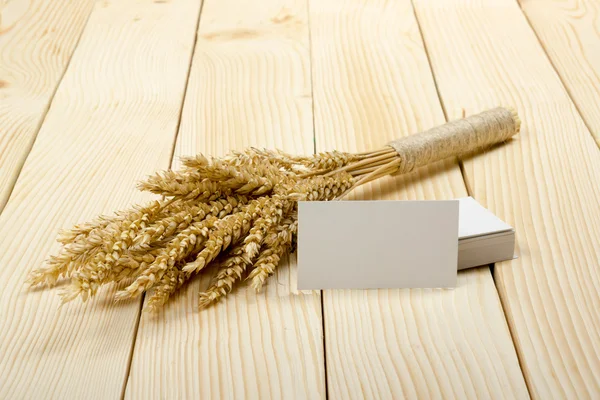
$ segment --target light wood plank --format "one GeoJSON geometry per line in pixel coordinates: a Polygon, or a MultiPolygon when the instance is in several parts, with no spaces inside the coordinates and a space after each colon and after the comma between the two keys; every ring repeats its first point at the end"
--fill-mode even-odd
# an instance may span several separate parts
{"type": "Polygon", "coordinates": [[[499,104],[514,105],[523,119],[522,133],[510,143],[464,162],[466,177],[477,199],[516,228],[520,259],[495,265],[495,278],[530,391],[535,398],[597,398],[600,392],[600,241],[600,152],[517,4],[510,0],[475,2],[447,1],[443,3],[417,0],[415,5],[443,102],[450,117],[457,118],[465,109],[467,114],[499,104]]]}
{"type": "Polygon", "coordinates": [[[0,207],[0,212],[4,208],[18,175],[34,141],[40,125],[47,111],[57,86],[63,75],[93,6],[94,0],[83,0],[79,1],[61,0],[55,1],[39,0],[23,1],[0,1],[0,207]]]}
{"type": "Polygon", "coordinates": [[[521,6],[558,73],[596,141],[600,146],[600,3],[596,0],[543,0],[520,0],[521,6]]]}
{"type": "Polygon", "coordinates": [[[167,168],[171,155],[190,61],[200,3],[195,0],[181,0],[169,3],[132,0],[119,0],[114,2],[102,1],[97,3],[10,199],[0,218],[0,385],[0,399],[38,398],[118,398],[123,391],[141,300],[116,305],[113,300],[115,286],[102,290],[94,300],[83,305],[79,300],[59,308],[60,300],[56,290],[27,290],[24,281],[28,272],[39,265],[49,252],[58,248],[53,243],[58,230],[73,224],[147,198],[135,190],[135,182],[158,168],[167,168]]]}
{"type": "MultiPolygon", "coordinates": [[[[362,398],[529,398],[489,268],[485,267],[460,273],[456,290],[352,290],[324,292],[325,337],[329,396],[333,399],[362,398]]],[[[314,0],[310,4],[316,142],[318,151],[337,148],[350,151],[373,149],[395,139],[445,122],[410,1],[370,1],[314,0]]],[[[450,199],[467,195],[459,168],[455,161],[446,161],[403,177],[386,178],[369,185],[355,195],[355,199],[450,199]]]]}
{"type": "MultiPolygon", "coordinates": [[[[257,294],[244,282],[221,302],[205,310],[197,311],[198,290],[208,287],[210,274],[190,284],[158,316],[142,315],[126,398],[285,398],[316,399],[325,397],[321,307],[319,294],[302,294],[292,291],[296,278],[295,255],[290,263],[283,263],[274,277],[269,280],[263,293],[257,294]]],[[[250,146],[276,147],[295,153],[313,153],[313,142],[309,56],[306,1],[302,0],[270,0],[257,3],[232,0],[205,0],[200,21],[200,27],[176,150],[177,156],[194,154],[198,152],[215,155],[250,146]]]]}

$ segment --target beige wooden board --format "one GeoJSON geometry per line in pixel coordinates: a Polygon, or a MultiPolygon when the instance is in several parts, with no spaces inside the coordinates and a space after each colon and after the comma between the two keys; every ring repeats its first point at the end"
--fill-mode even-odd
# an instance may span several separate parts
{"type": "Polygon", "coordinates": [[[40,265],[49,252],[58,249],[53,240],[59,228],[90,219],[99,213],[125,207],[131,201],[148,197],[135,192],[135,182],[155,169],[168,167],[192,50],[199,5],[197,0],[180,0],[171,3],[130,0],[100,1],[96,5],[5,210],[0,217],[0,383],[0,399],[40,398],[118,398],[122,392],[139,314],[140,299],[116,305],[113,300],[114,286],[101,291],[94,300],[84,304],[77,300],[61,308],[57,290],[28,290],[24,284],[27,272],[40,265]]]}
{"type": "Polygon", "coordinates": [[[600,4],[597,0],[553,0],[549,1],[533,0],[519,1],[524,12],[560,76],[567,90],[578,109],[596,141],[600,146],[600,4]]]}
{"type": "Polygon", "coordinates": [[[66,68],[83,29],[94,2],[90,0],[73,1],[67,0],[50,1],[44,0],[21,1],[17,0],[0,0],[0,213],[4,207],[49,106],[52,98],[66,68]]]}
{"type": "Polygon", "coordinates": [[[515,105],[523,121],[522,133],[512,142],[465,161],[466,178],[475,198],[516,229],[519,259],[495,265],[495,278],[531,395],[537,399],[564,398],[597,398],[600,392],[600,277],[599,273],[600,245],[600,152],[516,2],[509,0],[474,2],[446,1],[443,5],[438,2],[416,0],[415,5],[443,102],[450,118],[459,118],[464,110],[469,114],[500,104],[515,105]]]}
{"type": "MultiPolygon", "coordinates": [[[[528,394],[489,269],[485,267],[459,273],[458,286],[455,290],[352,290],[324,291],[324,312],[329,398],[527,398],[528,394]]],[[[351,151],[373,149],[395,138],[443,123],[444,119],[410,1],[387,1],[349,2],[340,0],[314,1],[310,3],[316,143],[318,151],[337,148],[351,151]]],[[[404,177],[382,179],[359,190],[354,199],[451,199],[467,195],[460,171],[455,162],[450,161],[422,169],[404,177]]]]}
{"type": "MultiPolygon", "coordinates": [[[[141,321],[126,394],[128,398],[287,398],[313,399],[325,397],[321,307],[319,294],[301,294],[293,291],[296,279],[296,263],[293,255],[290,262],[283,262],[275,276],[271,278],[262,293],[257,294],[244,282],[221,302],[205,310],[197,311],[198,292],[208,286],[212,277],[207,273],[186,287],[157,315],[143,314],[141,321]]],[[[293,153],[312,153],[313,147],[309,53],[306,1],[300,0],[270,0],[257,3],[231,0],[205,0],[201,14],[199,31],[176,149],[176,156],[204,153],[218,155],[249,146],[277,147],[293,153]]]]}

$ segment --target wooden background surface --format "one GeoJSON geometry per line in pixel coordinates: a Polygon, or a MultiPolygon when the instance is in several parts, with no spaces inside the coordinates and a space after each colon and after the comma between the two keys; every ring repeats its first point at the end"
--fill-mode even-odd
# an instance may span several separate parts
{"type": "Polygon", "coordinates": [[[600,1],[596,0],[266,0],[259,3],[241,0],[0,0],[0,399],[43,398],[335,398],[473,398],[600,398],[600,1]],[[389,140],[499,105],[515,106],[523,120],[522,133],[511,142],[464,161],[447,160],[402,177],[381,179],[353,193],[355,199],[447,199],[471,195],[517,229],[518,260],[460,272],[456,290],[345,290],[304,293],[296,291],[296,257],[292,254],[260,294],[241,286],[224,301],[202,312],[195,310],[197,293],[209,283],[207,277],[187,286],[156,316],[141,313],[143,298],[115,305],[113,285],[85,304],[77,301],[60,308],[57,290],[27,290],[24,277],[57,248],[54,239],[59,229],[149,197],[134,190],[136,181],[155,170],[178,166],[178,156],[203,152],[216,155],[255,144],[303,154],[332,149],[360,151],[376,148],[389,140]]]}

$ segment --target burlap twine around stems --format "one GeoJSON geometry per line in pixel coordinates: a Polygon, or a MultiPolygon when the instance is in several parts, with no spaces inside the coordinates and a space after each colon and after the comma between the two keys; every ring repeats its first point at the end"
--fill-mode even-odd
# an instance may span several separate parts
{"type": "Polygon", "coordinates": [[[503,108],[499,107],[459,120],[449,122],[445,124],[420,133],[392,141],[388,145],[396,150],[400,159],[398,169],[393,173],[398,174],[407,173],[418,167],[450,157],[471,152],[485,148],[508,139],[517,133],[520,128],[520,120],[516,112],[512,109],[503,108]]]}

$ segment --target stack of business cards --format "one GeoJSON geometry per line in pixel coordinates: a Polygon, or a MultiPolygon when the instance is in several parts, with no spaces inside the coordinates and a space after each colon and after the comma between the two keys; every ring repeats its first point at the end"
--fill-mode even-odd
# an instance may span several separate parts
{"type": "Polygon", "coordinates": [[[457,200],[437,201],[357,201],[299,202],[298,262],[298,289],[357,289],[380,288],[447,288],[456,286],[457,270],[484,265],[513,258],[515,239],[514,229],[469,197],[457,200]]]}
{"type": "Polygon", "coordinates": [[[458,270],[489,264],[514,258],[515,238],[515,230],[477,202],[471,197],[459,199],[459,221],[458,270]]]}

